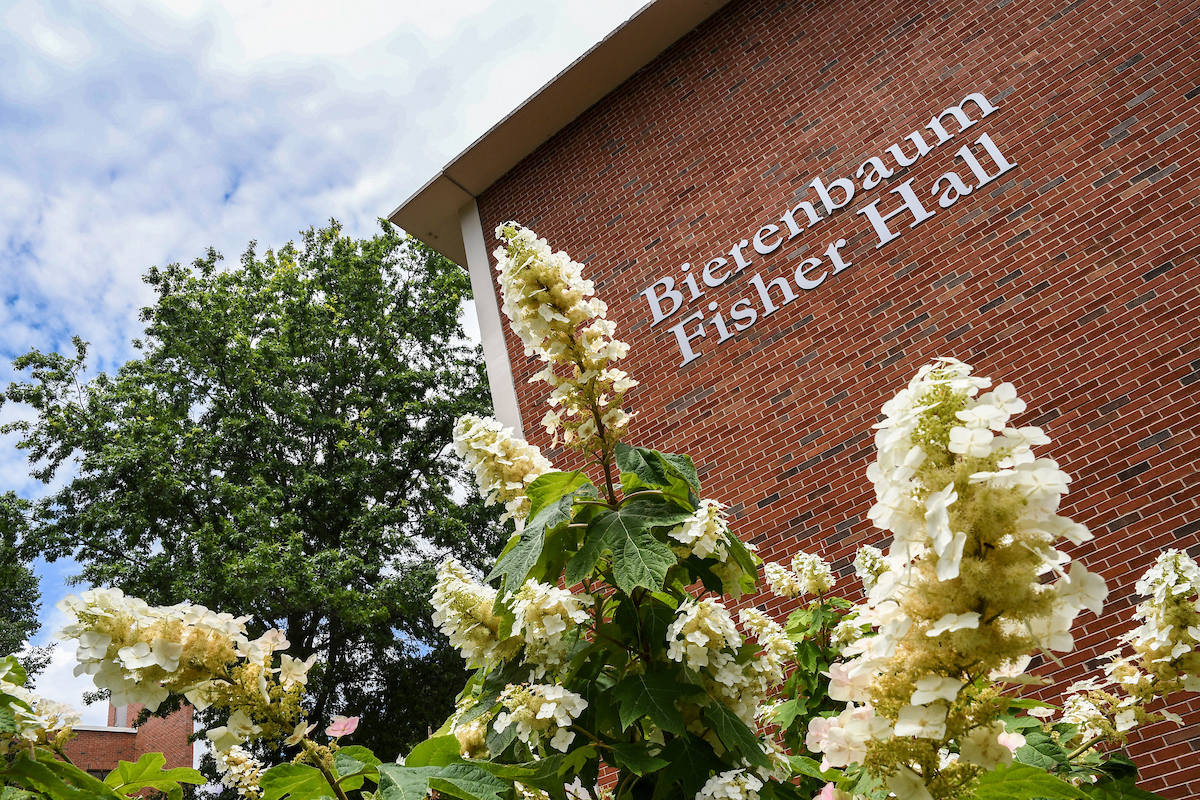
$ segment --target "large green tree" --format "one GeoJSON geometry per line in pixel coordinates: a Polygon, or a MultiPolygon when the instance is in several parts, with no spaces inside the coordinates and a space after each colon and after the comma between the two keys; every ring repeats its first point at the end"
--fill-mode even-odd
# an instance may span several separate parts
{"type": "MultiPolygon", "coordinates": [[[[18,546],[23,535],[28,529],[29,503],[12,492],[0,493],[0,657],[18,652],[39,628],[38,615],[40,595],[38,579],[20,554],[18,546]]],[[[49,662],[50,647],[33,648],[22,657],[23,664],[30,675],[39,673],[49,662]]]]}
{"type": "Polygon", "coordinates": [[[470,282],[460,268],[389,227],[369,240],[348,239],[335,224],[260,257],[253,242],[238,267],[224,270],[212,249],[192,265],[151,269],[145,279],[157,292],[157,303],[143,310],[145,337],[134,343],[141,354],[115,372],[86,379],[87,345],[76,339],[74,354],[30,352],[14,362],[31,380],[9,385],[4,398],[33,408],[36,418],[6,426],[19,432],[36,478],[50,482],[61,469],[73,471],[66,484],[36,505],[25,548],[51,559],[72,555],[82,566],[81,583],[116,586],[158,604],[188,600],[251,617],[253,628],[282,627],[298,656],[318,653],[323,664],[313,675],[313,720],[362,711],[365,723],[356,737],[392,755],[443,720],[465,676],[428,620],[432,561],[447,549],[478,563],[494,554],[504,534],[476,501],[458,500],[462,466],[450,453],[454,419],[489,406],[479,353],[463,344],[459,316],[470,282]]]}

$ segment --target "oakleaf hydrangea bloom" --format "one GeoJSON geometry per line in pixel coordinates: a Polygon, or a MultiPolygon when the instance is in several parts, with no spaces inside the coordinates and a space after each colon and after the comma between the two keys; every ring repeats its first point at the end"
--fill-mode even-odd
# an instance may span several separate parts
{"type": "Polygon", "coordinates": [[[810,720],[805,743],[811,752],[823,754],[822,769],[833,767],[843,768],[856,763],[860,763],[865,759],[868,743],[874,741],[885,741],[891,737],[893,731],[887,720],[878,716],[870,705],[856,706],[851,703],[840,715],[831,718],[817,717],[810,720]]]}
{"type": "MultiPolygon", "coordinates": [[[[70,706],[40,696],[20,685],[9,680],[8,668],[0,661],[0,693],[16,699],[20,703],[8,701],[14,718],[15,730],[0,732],[0,752],[8,752],[9,743],[15,738],[28,743],[48,745],[63,744],[72,734],[72,729],[81,723],[80,715],[70,706]]],[[[13,664],[16,660],[9,656],[8,663],[13,664]]]]}
{"type": "Polygon", "coordinates": [[[759,800],[758,792],[763,786],[763,782],[752,773],[744,769],[738,769],[720,773],[708,779],[696,796],[696,800],[759,800]]]}
{"type": "Polygon", "coordinates": [[[545,740],[550,747],[565,753],[576,734],[569,729],[574,719],[587,708],[588,703],[581,696],[557,685],[537,684],[509,685],[501,695],[500,702],[505,708],[495,718],[494,729],[501,733],[511,725],[515,725],[517,737],[523,742],[535,746],[545,740]]]}
{"type": "Polygon", "coordinates": [[[566,660],[570,641],[564,636],[568,630],[588,620],[588,608],[593,600],[589,595],[575,595],[568,591],[529,579],[511,599],[514,615],[513,634],[525,639],[525,659],[539,667],[537,677],[544,675],[546,670],[561,666],[566,660]]]}
{"type": "Polygon", "coordinates": [[[719,601],[708,598],[698,601],[689,598],[680,607],[667,632],[668,658],[698,672],[714,666],[718,669],[734,660],[732,654],[741,646],[742,639],[727,610],[719,601]]]}
{"type": "Polygon", "coordinates": [[[594,295],[594,284],[582,277],[582,265],[571,260],[565,252],[552,252],[547,242],[531,231],[514,223],[505,223],[495,233],[505,244],[494,252],[503,298],[503,309],[526,348],[526,355],[537,355],[548,365],[533,378],[547,382],[553,389],[549,399],[551,410],[542,421],[547,431],[569,445],[593,451],[619,441],[631,418],[621,407],[624,394],[637,383],[611,364],[627,355],[628,345],[614,338],[615,325],[605,318],[607,306],[594,295]]]}
{"type": "Polygon", "coordinates": [[[880,575],[890,570],[890,565],[882,552],[878,549],[866,544],[857,551],[853,564],[856,576],[862,581],[865,590],[869,592],[874,586],[880,575]]]}
{"type": "Polygon", "coordinates": [[[798,553],[792,560],[792,569],[796,574],[805,593],[818,596],[827,592],[836,584],[830,565],[815,554],[798,553]]]}
{"type": "Polygon", "coordinates": [[[497,420],[468,415],[458,418],[454,431],[454,442],[456,450],[474,472],[480,492],[487,498],[487,504],[502,503],[506,510],[501,520],[512,518],[524,520],[530,509],[530,502],[525,493],[526,487],[537,478],[553,469],[549,461],[542,456],[538,448],[513,435],[512,429],[501,425],[497,420]]]}
{"type": "Polygon", "coordinates": [[[894,722],[896,738],[868,744],[876,777],[904,786],[909,795],[947,797],[945,787],[968,783],[981,765],[962,759],[943,761],[938,754],[952,742],[977,737],[978,760],[990,761],[998,752],[991,746],[994,719],[949,712],[969,707],[980,690],[972,682],[975,675],[1012,668],[1033,652],[1066,652],[1074,647],[1070,626],[1083,609],[1099,614],[1108,590],[1102,578],[1070,560],[1058,547],[1062,540],[1076,545],[1091,538],[1086,528],[1056,513],[1071,479],[1054,460],[1032,452],[1051,441],[1038,427],[1014,427],[1010,419],[1027,408],[1010,383],[995,386],[958,360],[944,358],[921,368],[911,382],[883,407],[885,419],[875,426],[878,458],[867,470],[876,495],[868,518],[893,536],[888,555],[861,551],[855,566],[867,589],[867,610],[859,618],[877,628],[877,635],[852,642],[843,650],[847,665],[838,671],[838,693],[849,696],[853,680],[871,680],[870,700],[877,713],[894,722]],[[1048,585],[1039,576],[1054,571],[1059,582],[1048,585]]]}
{"type": "Polygon", "coordinates": [[[253,800],[257,800],[262,797],[262,790],[260,786],[260,780],[264,771],[263,766],[239,745],[235,745],[226,750],[215,749],[214,756],[222,784],[237,791],[240,796],[253,800]]]}
{"type": "Polygon", "coordinates": [[[1122,743],[1126,732],[1137,726],[1167,719],[1180,722],[1178,717],[1163,710],[1147,711],[1151,702],[1179,691],[1200,691],[1200,568],[1187,554],[1177,550],[1166,550],[1136,584],[1135,590],[1147,599],[1138,605],[1133,617],[1142,624],[1121,638],[1135,650],[1133,656],[1123,656],[1120,649],[1106,655],[1111,659],[1104,669],[1106,677],[1077,683],[1064,703],[1064,719],[1085,726],[1095,736],[1104,736],[1114,743],[1122,743]]]}
{"type": "Polygon", "coordinates": [[[804,591],[799,579],[795,573],[779,564],[773,562],[763,561],[763,568],[764,576],[771,591],[779,597],[792,598],[800,596],[804,591]]]}
{"type": "Polygon", "coordinates": [[[97,589],[66,597],[57,607],[68,615],[68,624],[56,635],[61,639],[78,641],[76,675],[88,674],[98,688],[108,689],[113,704],[142,703],[154,711],[171,693],[181,694],[200,710],[212,705],[237,709],[227,724],[208,732],[219,750],[262,736],[280,740],[293,730],[300,715],[299,698],[315,658],[302,661],[288,657],[276,668],[274,654],[290,646],[281,630],[269,630],[253,641],[247,636],[246,618],[219,613],[187,603],[157,608],[115,589],[97,589]]]}
{"type": "Polygon", "coordinates": [[[721,562],[725,561],[728,555],[727,546],[727,538],[730,534],[722,513],[723,504],[715,500],[703,500],[693,516],[669,532],[670,537],[682,544],[688,554],[695,555],[701,558],[713,558],[721,562]]]}
{"type": "Polygon", "coordinates": [[[492,612],[498,591],[475,580],[457,560],[451,557],[444,560],[439,567],[436,585],[431,601],[434,610],[433,621],[468,662],[477,665],[489,660],[508,660],[516,653],[521,643],[519,638],[512,637],[502,641],[498,637],[502,620],[492,612]]]}

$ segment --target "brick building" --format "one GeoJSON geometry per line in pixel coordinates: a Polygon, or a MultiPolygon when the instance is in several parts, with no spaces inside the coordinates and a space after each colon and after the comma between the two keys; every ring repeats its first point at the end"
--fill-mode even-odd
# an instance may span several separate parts
{"type": "Polygon", "coordinates": [[[193,766],[193,746],[189,739],[193,732],[193,708],[186,704],[178,711],[164,718],[151,717],[142,726],[132,727],[144,708],[140,703],[117,707],[109,703],[108,726],[78,726],[74,728],[76,735],[66,746],[66,753],[75,765],[101,779],[117,766],[118,761],[136,762],[144,753],[161,752],[166,756],[165,769],[193,766]]]}
{"type": "MultiPolygon", "coordinates": [[[[497,223],[518,219],[585,264],[632,354],[620,365],[642,383],[628,398],[637,443],[694,455],[707,494],[731,505],[737,531],[773,561],[802,549],[818,552],[846,577],[856,548],[884,538],[865,516],[873,500],[865,474],[880,406],[932,357],[949,354],[974,365],[980,375],[1014,382],[1030,406],[1019,422],[1043,426],[1055,441],[1047,450],[1074,479],[1062,513],[1090,527],[1096,540],[1067,550],[1106,578],[1111,594],[1103,617],[1083,613],[1061,681],[1084,676],[1130,624],[1134,582],[1163,548],[1180,548],[1200,557],[1196,383],[1200,377],[1200,35],[1200,3],[1171,1],[963,0],[953,3],[807,0],[660,0],[649,5],[463,153],[391,216],[399,225],[471,270],[498,415],[542,447],[543,385],[526,382],[537,367],[501,324],[488,257],[497,223]]],[[[1172,704],[1186,722],[1138,729],[1130,740],[1147,788],[1170,797],[1200,797],[1200,700],[1172,704]]],[[[571,465],[571,455],[548,449],[557,466],[571,465]]]]}

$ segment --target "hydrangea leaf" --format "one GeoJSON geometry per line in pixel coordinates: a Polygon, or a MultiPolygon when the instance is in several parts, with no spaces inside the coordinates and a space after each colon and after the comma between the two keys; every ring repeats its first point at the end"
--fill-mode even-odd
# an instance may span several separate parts
{"type": "Polygon", "coordinates": [[[684,723],[682,714],[675,704],[675,700],[695,694],[703,688],[682,684],[672,671],[627,676],[614,686],[611,693],[620,704],[620,717],[622,729],[626,729],[637,720],[647,716],[662,729],[680,736],[684,735],[684,723]]]}
{"type": "Polygon", "coordinates": [[[647,448],[630,446],[620,442],[616,448],[616,463],[621,473],[622,488],[626,495],[637,488],[646,487],[663,489],[670,487],[670,479],[666,464],[655,451],[647,448]]]}
{"type": "Polygon", "coordinates": [[[567,565],[565,577],[566,583],[569,586],[582,582],[593,571],[605,547],[607,528],[596,523],[589,526],[579,550],[572,556],[567,565]]]}
{"type": "Polygon", "coordinates": [[[696,468],[690,456],[685,454],[658,453],[659,457],[669,465],[677,475],[683,478],[696,494],[700,494],[700,485],[696,468]]]}
{"type": "Polygon", "coordinates": [[[1015,756],[1017,761],[1044,770],[1053,769],[1067,761],[1067,754],[1060,745],[1044,732],[1031,730],[1026,735],[1026,743],[1017,750],[1015,756]]]}
{"type": "Polygon", "coordinates": [[[405,759],[406,766],[415,767],[442,766],[461,761],[461,745],[456,737],[452,735],[432,737],[415,746],[411,752],[405,759]]]}
{"type": "Polygon", "coordinates": [[[260,785],[263,791],[262,800],[278,800],[289,796],[294,800],[313,800],[325,796],[336,796],[334,790],[319,770],[311,766],[287,763],[271,767],[261,778],[260,785]]]}
{"type": "Polygon", "coordinates": [[[672,788],[676,786],[682,790],[684,797],[693,799],[703,786],[712,772],[713,766],[721,763],[712,747],[706,742],[691,734],[674,737],[663,749],[659,756],[669,763],[660,773],[653,797],[657,800],[668,796],[672,788]]]}
{"type": "Polygon", "coordinates": [[[1083,784],[1080,788],[1087,797],[1102,800],[1167,800],[1162,796],[1136,787],[1135,778],[1127,777],[1119,780],[1103,780],[1094,784],[1083,784]]]}
{"type": "Polygon", "coordinates": [[[1082,791],[1041,769],[1024,764],[1015,763],[1010,766],[1000,768],[984,774],[980,779],[975,791],[975,800],[1031,800],[1035,798],[1047,798],[1047,800],[1071,800],[1088,797],[1082,791]]]}
{"type": "Polygon", "coordinates": [[[623,593],[630,594],[639,586],[653,591],[661,588],[668,569],[676,563],[675,555],[666,544],[662,543],[647,531],[647,521],[632,514],[623,513],[623,509],[603,516],[597,522],[604,532],[605,542],[613,553],[613,573],[616,584],[623,593]]]}
{"type": "Polygon", "coordinates": [[[755,734],[732,710],[719,701],[710,703],[704,710],[703,716],[727,748],[738,751],[744,759],[754,765],[769,769],[771,765],[769,758],[762,752],[755,734]]]}
{"type": "Polygon", "coordinates": [[[582,487],[591,487],[591,494],[595,495],[595,488],[585,474],[576,470],[575,472],[552,472],[541,475],[527,486],[525,492],[531,503],[529,517],[532,521],[544,508],[568,495],[574,495],[582,487]]]}
{"type": "Polygon", "coordinates": [[[207,782],[200,772],[191,768],[164,769],[166,762],[165,754],[160,753],[146,753],[136,762],[119,761],[118,766],[107,775],[104,783],[120,794],[129,795],[144,788],[151,788],[164,793],[172,800],[181,800],[182,794],[180,783],[201,785],[207,782]]]}
{"type": "Polygon", "coordinates": [[[541,552],[544,540],[544,526],[530,526],[520,534],[520,538],[513,547],[503,554],[486,578],[489,583],[497,578],[504,578],[502,587],[513,591],[523,583],[531,568],[536,564],[541,552]]]}
{"type": "MultiPolygon", "coordinates": [[[[439,773],[442,767],[428,767],[412,768],[397,764],[382,764],[380,768],[380,781],[378,795],[382,800],[426,800],[430,784],[430,777],[439,773]]],[[[271,800],[265,796],[262,800],[271,800]]]]}
{"type": "Polygon", "coordinates": [[[97,796],[116,799],[122,797],[101,781],[72,765],[56,760],[52,752],[47,749],[37,749],[37,759],[30,758],[26,752],[20,753],[13,762],[6,766],[2,774],[5,783],[38,792],[43,795],[61,800],[94,800],[97,796]]]}
{"type": "Polygon", "coordinates": [[[646,744],[642,743],[617,743],[612,745],[613,754],[618,765],[627,769],[639,776],[659,770],[668,765],[669,762],[661,758],[651,755],[646,744]]]}
{"type": "Polygon", "coordinates": [[[499,779],[474,764],[459,763],[445,766],[437,773],[429,777],[428,784],[430,788],[442,794],[462,800],[500,800],[512,788],[508,782],[499,779]]]}

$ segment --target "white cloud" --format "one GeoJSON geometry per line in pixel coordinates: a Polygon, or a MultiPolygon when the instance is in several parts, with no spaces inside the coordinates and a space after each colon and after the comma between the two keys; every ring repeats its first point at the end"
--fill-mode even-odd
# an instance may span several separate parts
{"type": "MultiPolygon", "coordinates": [[[[357,2],[206,0],[73,0],[52,4],[24,0],[4,8],[0,29],[0,195],[0,384],[17,378],[8,361],[31,348],[68,352],[75,333],[91,342],[92,368],[112,371],[133,354],[129,342],[142,331],[137,312],[153,298],[140,276],[151,266],[193,260],[211,244],[233,262],[253,239],[261,250],[295,238],[300,230],[338,218],[352,236],[370,235],[383,216],[490,126],[635,11],[643,1],[492,0],[361,0],[357,2]]],[[[13,489],[30,498],[47,490],[28,478],[28,467],[12,436],[0,437],[0,491],[13,489]]],[[[62,580],[74,567],[63,562],[41,569],[45,612],[68,590],[62,580]]],[[[28,409],[0,407],[0,423],[27,416],[28,409]]],[[[54,666],[51,684],[68,679],[54,666]]]]}

